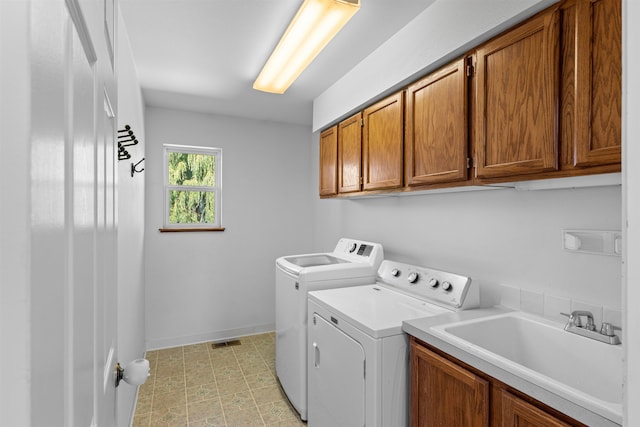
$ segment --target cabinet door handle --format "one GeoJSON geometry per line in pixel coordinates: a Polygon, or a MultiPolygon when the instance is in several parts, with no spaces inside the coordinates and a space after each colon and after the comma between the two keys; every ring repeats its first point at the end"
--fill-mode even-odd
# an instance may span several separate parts
{"type": "Polygon", "coordinates": [[[320,350],[316,342],[312,343],[314,350],[314,367],[318,368],[320,363],[320,350]]]}

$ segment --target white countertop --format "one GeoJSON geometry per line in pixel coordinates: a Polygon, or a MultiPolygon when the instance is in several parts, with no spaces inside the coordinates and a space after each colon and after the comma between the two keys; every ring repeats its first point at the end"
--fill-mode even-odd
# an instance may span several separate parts
{"type": "Polygon", "coordinates": [[[440,338],[431,332],[431,328],[436,326],[509,312],[513,310],[500,307],[487,308],[463,311],[407,321],[403,322],[403,330],[407,333],[426,343],[431,345],[469,365],[516,389],[565,414],[587,425],[597,427],[619,427],[619,424],[552,392],[491,363],[486,360],[440,338]]]}

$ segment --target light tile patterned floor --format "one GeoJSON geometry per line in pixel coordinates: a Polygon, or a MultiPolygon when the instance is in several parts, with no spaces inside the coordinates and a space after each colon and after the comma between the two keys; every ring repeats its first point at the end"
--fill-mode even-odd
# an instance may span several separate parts
{"type": "Polygon", "coordinates": [[[275,338],[273,333],[242,337],[239,345],[214,346],[210,343],[192,345],[147,352],[146,358],[150,361],[151,375],[139,391],[133,427],[216,427],[265,426],[296,427],[305,425],[288,402],[275,377],[275,338]]]}

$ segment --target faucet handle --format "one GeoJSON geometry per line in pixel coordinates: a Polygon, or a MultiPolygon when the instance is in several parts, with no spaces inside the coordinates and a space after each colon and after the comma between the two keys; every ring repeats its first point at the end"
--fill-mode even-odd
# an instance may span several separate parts
{"type": "Polygon", "coordinates": [[[614,331],[622,329],[618,327],[613,325],[612,324],[607,322],[603,322],[601,326],[600,333],[607,336],[611,337],[615,335],[614,331]]]}
{"type": "Polygon", "coordinates": [[[579,316],[575,316],[574,313],[569,314],[569,313],[560,312],[561,315],[568,317],[568,325],[570,325],[578,327],[582,327],[581,321],[579,316]]]}
{"type": "Polygon", "coordinates": [[[609,323],[603,322],[601,326],[601,328],[600,333],[607,336],[613,336],[614,334],[613,326],[609,323]]]}

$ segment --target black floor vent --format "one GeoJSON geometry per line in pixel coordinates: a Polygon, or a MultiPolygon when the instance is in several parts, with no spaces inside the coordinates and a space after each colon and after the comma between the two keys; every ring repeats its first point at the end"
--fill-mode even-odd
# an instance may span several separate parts
{"type": "Polygon", "coordinates": [[[239,340],[230,340],[232,341],[220,342],[216,343],[212,343],[212,348],[214,349],[221,348],[229,346],[237,346],[241,345],[241,341],[239,340]]]}

